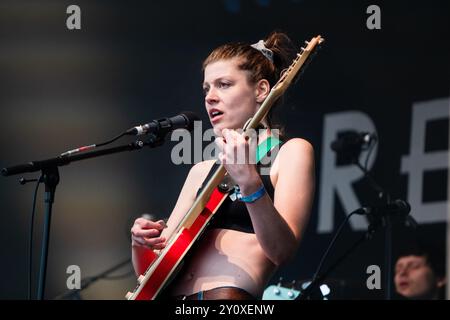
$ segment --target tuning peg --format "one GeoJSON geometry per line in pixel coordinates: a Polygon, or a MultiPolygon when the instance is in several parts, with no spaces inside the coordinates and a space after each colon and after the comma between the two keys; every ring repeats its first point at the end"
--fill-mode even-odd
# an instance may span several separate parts
{"type": "Polygon", "coordinates": [[[303,47],[301,47],[301,51],[304,52],[306,49],[303,47]]]}
{"type": "Polygon", "coordinates": [[[280,276],[279,281],[277,285],[278,286],[280,287],[282,284],[283,277],[281,277],[280,276]]]}
{"type": "Polygon", "coordinates": [[[294,289],[296,284],[296,280],[292,280],[291,285],[291,289],[294,289]]]}
{"type": "Polygon", "coordinates": [[[309,45],[309,41],[305,41],[303,42],[307,45],[309,45]]]}

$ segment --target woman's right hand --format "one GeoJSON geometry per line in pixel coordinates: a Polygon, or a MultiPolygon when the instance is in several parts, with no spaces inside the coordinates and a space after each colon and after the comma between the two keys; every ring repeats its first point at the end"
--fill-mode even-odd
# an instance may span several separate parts
{"type": "Polygon", "coordinates": [[[165,242],[167,240],[163,237],[161,237],[161,232],[166,226],[165,222],[162,219],[156,222],[143,218],[137,218],[134,223],[131,229],[131,238],[133,247],[145,247],[154,250],[160,250],[166,246],[165,242]]]}

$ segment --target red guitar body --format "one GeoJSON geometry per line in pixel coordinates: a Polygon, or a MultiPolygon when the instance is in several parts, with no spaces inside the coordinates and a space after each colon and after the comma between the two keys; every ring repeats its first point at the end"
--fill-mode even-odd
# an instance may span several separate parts
{"type": "Polygon", "coordinates": [[[204,209],[193,222],[190,228],[182,228],[178,234],[174,236],[174,239],[160,256],[158,256],[152,261],[145,274],[138,277],[138,285],[133,293],[127,293],[127,300],[151,300],[155,299],[173,275],[182,260],[190,248],[199,237],[212,217],[228,194],[220,192],[216,187],[204,209]]]}

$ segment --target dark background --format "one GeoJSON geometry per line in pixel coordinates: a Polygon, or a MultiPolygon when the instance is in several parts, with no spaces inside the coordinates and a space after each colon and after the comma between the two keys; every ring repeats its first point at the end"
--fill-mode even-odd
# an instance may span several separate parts
{"type": "MultiPolygon", "coordinates": [[[[382,186],[387,186],[395,198],[407,198],[407,176],[400,174],[400,158],[409,153],[412,103],[449,96],[449,1],[315,1],[311,0],[259,1],[76,1],[2,1],[0,5],[0,167],[50,157],[77,146],[103,141],[134,125],[189,109],[202,116],[204,129],[211,128],[203,107],[201,63],[211,50],[222,43],[233,41],[257,42],[274,29],[283,30],[299,44],[320,33],[327,41],[303,77],[290,91],[281,113],[288,135],[304,137],[313,144],[316,152],[317,182],[321,181],[321,167],[323,120],[325,114],[349,110],[360,110],[368,114],[376,125],[380,141],[372,174],[382,186]],[[81,30],[67,30],[66,25],[66,9],[71,3],[81,7],[81,30]],[[381,7],[381,30],[368,30],[366,7],[375,3],[381,7]]],[[[46,298],[50,299],[65,291],[68,265],[81,266],[82,277],[93,276],[130,257],[129,230],[134,219],[145,212],[164,218],[170,214],[191,165],[173,165],[169,156],[173,142],[168,141],[163,147],[78,162],[60,169],[61,181],[57,190],[52,220],[46,298]]],[[[17,176],[0,179],[0,223],[1,299],[25,299],[27,291],[27,241],[34,184],[19,185],[17,176]]],[[[382,230],[356,251],[329,277],[348,284],[341,289],[341,297],[351,299],[383,299],[385,289],[370,291],[366,288],[366,267],[371,264],[384,265],[384,239],[382,230]]],[[[295,259],[280,270],[271,282],[309,279],[334,233],[317,234],[318,184],[315,204],[306,235],[295,259]]],[[[100,280],[81,293],[84,299],[120,299],[135,286],[135,278],[130,275],[116,280],[100,280]]],[[[43,188],[39,192],[34,243],[34,271],[37,276],[43,209],[43,188]]],[[[429,183],[428,194],[437,195],[432,201],[447,201],[447,170],[429,183]]],[[[444,246],[446,223],[422,225],[421,235],[444,246]]],[[[448,120],[433,130],[430,148],[448,150],[448,120]]],[[[334,260],[362,234],[346,227],[330,258],[334,260]]],[[[362,182],[354,186],[362,203],[375,203],[375,194],[362,182]]],[[[336,202],[335,227],[345,215],[337,200],[329,199],[336,202]]],[[[394,232],[395,245],[406,242],[402,227],[394,232]]],[[[132,268],[128,265],[115,274],[127,274],[132,268]]]]}

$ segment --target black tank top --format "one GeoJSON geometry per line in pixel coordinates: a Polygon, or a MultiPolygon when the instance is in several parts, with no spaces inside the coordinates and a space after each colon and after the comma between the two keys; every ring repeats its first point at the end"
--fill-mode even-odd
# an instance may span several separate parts
{"type": "MultiPolygon", "coordinates": [[[[214,215],[207,228],[210,229],[218,228],[235,230],[248,233],[254,233],[253,227],[249,213],[244,202],[237,200],[234,201],[228,196],[214,215]]],[[[279,147],[269,151],[265,157],[256,165],[267,193],[273,201],[274,193],[274,189],[270,179],[270,168],[273,163],[282,144],[280,143],[279,147]],[[263,173],[261,170],[267,171],[263,173]]],[[[197,197],[204,187],[204,186],[209,180],[219,165],[215,162],[197,193],[197,197]]]]}

